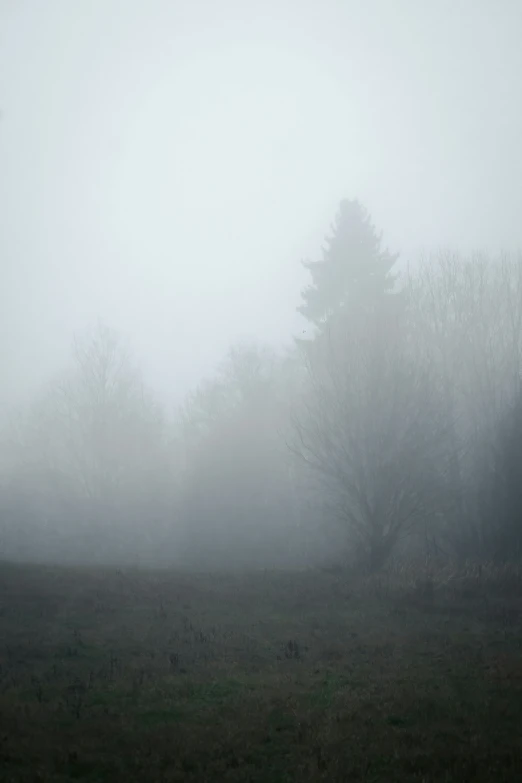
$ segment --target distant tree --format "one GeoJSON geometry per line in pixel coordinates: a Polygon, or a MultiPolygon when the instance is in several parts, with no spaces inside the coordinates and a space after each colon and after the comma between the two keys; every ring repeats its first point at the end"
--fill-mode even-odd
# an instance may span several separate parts
{"type": "Polygon", "coordinates": [[[277,356],[272,350],[253,344],[242,344],[232,348],[218,368],[218,372],[187,400],[183,410],[183,420],[187,458],[184,490],[186,510],[188,544],[194,558],[220,565],[236,563],[267,566],[293,562],[305,556],[299,544],[301,518],[296,505],[296,480],[283,434],[292,400],[294,368],[288,359],[277,356]]]}
{"type": "Polygon", "coordinates": [[[75,467],[77,475],[87,495],[101,499],[110,497],[113,492],[134,487],[137,477],[147,470],[153,474],[159,467],[153,468],[164,437],[165,430],[162,412],[148,391],[122,337],[101,323],[96,329],[74,339],[73,366],[54,386],[51,392],[54,402],[54,413],[64,433],[68,461],[75,467]]]}
{"type": "Polygon", "coordinates": [[[407,285],[411,332],[422,348],[423,362],[432,367],[433,383],[438,385],[438,395],[449,429],[447,445],[451,466],[452,493],[456,500],[451,513],[444,514],[432,531],[435,537],[461,561],[471,558],[502,559],[518,551],[520,538],[513,510],[518,506],[516,479],[520,428],[520,407],[522,368],[522,256],[504,255],[493,257],[476,253],[468,257],[443,250],[426,258],[410,277],[407,285]]]}
{"type": "Polygon", "coordinates": [[[263,405],[263,397],[268,398],[273,368],[276,358],[271,350],[254,344],[244,343],[232,346],[218,367],[215,376],[202,382],[197,388],[188,395],[180,411],[181,428],[187,450],[192,451],[200,440],[208,436],[216,425],[222,426],[224,421],[233,417],[238,408],[255,398],[263,405]]]}
{"type": "Polygon", "coordinates": [[[381,350],[375,333],[369,335],[364,327],[350,331],[340,346],[325,340],[313,345],[307,356],[309,382],[294,416],[294,437],[289,445],[319,479],[331,521],[337,520],[344,532],[346,547],[362,562],[374,570],[382,566],[398,542],[416,526],[433,516],[449,500],[446,491],[449,466],[446,457],[447,429],[429,367],[420,363],[411,345],[386,340],[385,350],[381,350]]]}
{"type": "Polygon", "coordinates": [[[390,273],[398,257],[381,248],[383,234],[378,234],[365,207],[357,200],[341,200],[332,230],[332,235],[327,237],[322,260],[302,263],[312,276],[312,283],[302,290],[303,303],[297,310],[321,332],[346,313],[358,311],[375,313],[383,303],[383,295],[391,293],[396,278],[390,273]]]}
{"type": "Polygon", "coordinates": [[[351,544],[364,551],[364,556],[373,567],[381,565],[392,550],[400,536],[432,509],[435,480],[428,480],[430,459],[423,420],[435,425],[436,413],[429,405],[429,386],[422,368],[415,368],[412,344],[407,343],[405,297],[392,291],[396,280],[391,271],[398,256],[381,249],[382,235],[377,233],[365,208],[357,201],[343,200],[320,262],[305,263],[313,282],[302,292],[303,304],[297,310],[318,328],[312,341],[300,341],[307,377],[301,408],[295,418],[292,448],[321,479],[331,517],[338,516],[351,544]]]}
{"type": "Polygon", "coordinates": [[[522,555],[522,398],[519,394],[514,402],[508,406],[498,425],[494,446],[487,470],[479,478],[482,518],[481,530],[483,539],[483,547],[490,557],[498,561],[516,560],[520,562],[522,555]]]}
{"type": "Polygon", "coordinates": [[[111,545],[132,548],[138,534],[143,537],[153,529],[172,527],[171,502],[176,479],[173,475],[171,445],[163,413],[147,389],[124,341],[118,333],[101,324],[97,328],[75,338],[71,365],[55,381],[10,432],[11,454],[10,485],[21,510],[32,508],[35,527],[42,531],[47,526],[63,539],[69,537],[78,550],[78,540],[74,543],[74,536],[84,535],[92,552],[102,540],[106,549],[111,545]]]}

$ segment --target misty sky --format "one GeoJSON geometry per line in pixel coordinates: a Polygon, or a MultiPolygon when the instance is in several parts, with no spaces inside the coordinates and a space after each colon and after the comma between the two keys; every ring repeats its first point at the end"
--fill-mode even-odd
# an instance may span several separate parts
{"type": "Polygon", "coordinates": [[[2,379],[0,401],[19,399],[65,360],[73,331],[101,319],[129,335],[147,377],[167,404],[174,404],[217,363],[232,341],[254,337],[281,344],[303,327],[294,311],[304,279],[299,259],[316,255],[341,197],[359,197],[369,208],[390,249],[412,259],[424,248],[447,244],[469,247],[522,247],[522,3],[518,0],[411,0],[367,1],[211,0],[0,0],[0,213],[0,268],[2,379]]]}

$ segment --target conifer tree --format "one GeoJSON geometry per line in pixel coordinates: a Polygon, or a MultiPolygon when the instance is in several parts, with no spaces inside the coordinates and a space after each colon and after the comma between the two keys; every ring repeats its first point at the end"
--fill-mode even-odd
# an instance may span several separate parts
{"type": "Polygon", "coordinates": [[[344,199],[340,204],[332,230],[332,235],[327,237],[322,260],[302,263],[312,276],[312,282],[302,292],[303,303],[297,310],[321,331],[334,320],[343,319],[343,315],[355,311],[367,313],[378,312],[383,303],[383,297],[393,289],[395,278],[391,271],[398,257],[381,248],[382,235],[377,232],[366,209],[358,200],[344,199]]]}

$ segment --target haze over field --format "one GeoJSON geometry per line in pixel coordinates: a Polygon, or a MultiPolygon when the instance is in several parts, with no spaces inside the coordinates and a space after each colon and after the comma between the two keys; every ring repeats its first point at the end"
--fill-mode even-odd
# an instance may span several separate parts
{"type": "Polygon", "coordinates": [[[128,336],[145,376],[170,412],[203,377],[210,375],[231,344],[249,337],[280,347],[306,327],[295,311],[306,276],[298,261],[316,257],[341,197],[358,198],[368,207],[389,248],[414,261],[421,249],[440,246],[517,249],[522,243],[522,117],[520,98],[522,5],[515,1],[365,2],[199,2],[90,0],[86,2],[2,0],[0,9],[0,207],[3,218],[0,232],[2,407],[27,401],[67,360],[72,334],[101,319],[128,336]]]}
{"type": "Polygon", "coordinates": [[[521,781],[522,511],[522,0],[0,0],[0,774],[14,783],[75,780],[259,783],[521,781]]]}

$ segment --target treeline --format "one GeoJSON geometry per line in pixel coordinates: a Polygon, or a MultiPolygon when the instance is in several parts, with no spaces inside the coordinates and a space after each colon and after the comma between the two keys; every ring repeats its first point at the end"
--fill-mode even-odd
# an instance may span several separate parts
{"type": "Polygon", "coordinates": [[[311,326],[284,354],[256,344],[234,346],[215,375],[190,394],[176,419],[170,420],[147,387],[122,338],[103,325],[75,340],[70,366],[29,409],[19,413],[2,435],[0,454],[0,558],[186,565],[190,567],[295,567],[336,563],[378,570],[393,555],[415,554],[440,559],[508,561],[522,556],[522,356],[522,257],[436,253],[399,277],[396,256],[387,252],[366,211],[358,201],[342,201],[320,260],[304,263],[311,276],[299,309],[311,326]]]}

